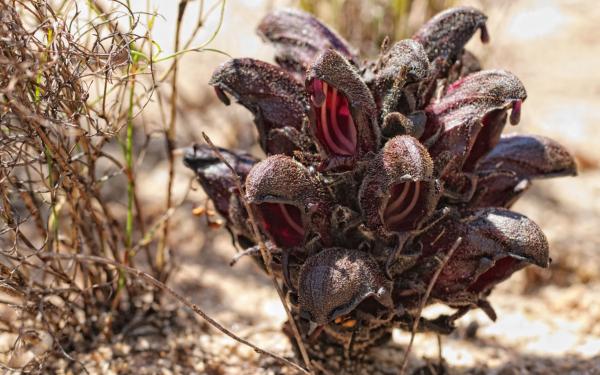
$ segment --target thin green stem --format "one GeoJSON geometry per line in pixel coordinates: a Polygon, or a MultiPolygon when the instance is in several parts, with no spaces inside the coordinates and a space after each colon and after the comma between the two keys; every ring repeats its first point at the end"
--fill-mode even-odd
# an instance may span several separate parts
{"type": "Polygon", "coordinates": [[[192,52],[213,52],[224,55],[230,58],[232,58],[232,56],[225,52],[220,50],[211,48],[207,48],[195,47],[196,48],[191,48],[175,52],[174,53],[155,60],[154,59],[153,63],[158,63],[179,57],[181,55],[183,55],[192,52]]]}
{"type": "MultiPolygon", "coordinates": [[[[48,183],[50,194],[51,205],[50,210],[51,213],[48,219],[47,230],[51,237],[48,241],[48,250],[51,251],[53,244],[58,249],[59,228],[60,222],[57,207],[57,201],[56,192],[54,188],[54,168],[52,152],[46,145],[44,148],[44,152],[46,159],[48,178],[48,183]]],[[[36,104],[39,105],[41,100],[42,91],[41,84],[42,86],[43,72],[41,66],[36,76],[35,95],[34,99],[36,104]]],[[[53,41],[53,28],[48,28],[46,35],[47,39],[46,50],[41,57],[41,65],[44,65],[48,59],[49,50],[53,41]]]]}
{"type": "Polygon", "coordinates": [[[132,243],[133,227],[134,190],[133,171],[133,123],[135,100],[135,75],[137,60],[134,56],[131,67],[130,87],[129,96],[129,102],[127,116],[126,138],[125,149],[125,162],[127,170],[128,181],[127,194],[127,212],[125,234],[125,244],[127,251],[127,258],[128,258],[132,243]]]}
{"type": "MultiPolygon", "coordinates": [[[[129,87],[129,92],[125,143],[123,147],[125,162],[126,175],[128,180],[127,185],[127,208],[125,228],[125,251],[123,255],[123,263],[127,265],[131,264],[134,223],[135,189],[134,181],[133,158],[133,124],[135,100],[136,77],[139,54],[131,53],[131,62],[128,67],[129,87]]],[[[117,297],[126,286],[126,272],[119,271],[117,291],[117,297]]],[[[137,50],[135,45],[132,41],[129,45],[131,51],[137,50]]],[[[116,308],[119,298],[115,297],[113,301],[113,308],[116,308]]],[[[130,25],[133,25],[134,20],[130,18],[130,25]]],[[[130,1],[126,1],[129,8],[130,6],[130,1]]]]}

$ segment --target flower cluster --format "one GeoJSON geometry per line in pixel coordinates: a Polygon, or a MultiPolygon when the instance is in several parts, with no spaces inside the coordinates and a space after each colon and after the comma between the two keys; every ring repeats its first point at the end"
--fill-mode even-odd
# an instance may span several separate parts
{"type": "MultiPolygon", "coordinates": [[[[577,174],[573,157],[556,142],[541,136],[501,135],[507,119],[516,126],[527,94],[520,80],[507,70],[482,70],[476,58],[463,47],[478,30],[483,43],[489,41],[484,13],[464,6],[442,12],[424,25],[413,37],[384,47],[377,60],[364,62],[347,42],[311,15],[291,10],[275,11],[264,18],[258,29],[260,35],[275,47],[277,66],[248,58],[233,59],[218,67],[210,81],[220,99],[229,105],[231,96],[253,113],[261,145],[267,156],[262,162],[247,154],[223,149],[219,151],[244,182],[244,197],[255,215],[272,257],[272,269],[286,290],[302,335],[313,345],[344,347],[357,351],[387,340],[393,327],[410,329],[418,318],[418,329],[447,333],[454,329],[454,321],[472,308],[481,308],[493,320],[496,314],[486,299],[493,287],[527,265],[549,266],[548,242],[539,227],[526,217],[508,209],[527,189],[533,179],[577,174]],[[443,303],[457,310],[429,321],[416,315],[424,297],[427,303],[443,303]],[[431,293],[424,293],[436,274],[431,293]]],[[[185,164],[193,169],[238,244],[250,254],[255,253],[257,242],[231,171],[208,146],[197,145],[186,154],[185,164]]]]}

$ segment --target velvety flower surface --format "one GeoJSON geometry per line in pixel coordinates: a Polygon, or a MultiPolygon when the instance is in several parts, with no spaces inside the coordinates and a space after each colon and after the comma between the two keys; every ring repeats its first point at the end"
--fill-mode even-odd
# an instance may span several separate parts
{"type": "Polygon", "coordinates": [[[242,152],[219,150],[244,182],[244,197],[235,187],[232,173],[208,146],[197,145],[186,154],[185,164],[193,170],[239,245],[252,255],[258,242],[252,233],[242,199],[246,200],[256,215],[262,235],[272,253],[273,270],[287,292],[301,333],[313,348],[336,347],[356,352],[387,340],[393,327],[409,329],[415,319],[420,318],[419,329],[450,333],[455,320],[472,308],[481,308],[494,320],[496,314],[487,299],[493,287],[527,265],[547,267],[550,261],[548,243],[540,227],[524,216],[508,209],[528,189],[533,179],[577,174],[573,157],[559,144],[542,136],[502,135],[505,123],[518,124],[527,94],[521,80],[506,70],[481,70],[478,60],[463,47],[477,31],[487,43],[486,15],[473,8],[459,7],[440,13],[423,26],[411,39],[397,41],[372,61],[363,62],[347,42],[309,14],[293,10],[279,10],[267,15],[259,25],[259,34],[275,47],[277,66],[248,58],[233,59],[220,66],[209,81],[225,105],[233,98],[253,113],[260,144],[267,156],[262,162],[242,152]],[[416,316],[419,304],[443,259],[454,248],[452,255],[440,272],[426,303],[443,303],[456,309],[456,313],[430,320],[416,316]]]}

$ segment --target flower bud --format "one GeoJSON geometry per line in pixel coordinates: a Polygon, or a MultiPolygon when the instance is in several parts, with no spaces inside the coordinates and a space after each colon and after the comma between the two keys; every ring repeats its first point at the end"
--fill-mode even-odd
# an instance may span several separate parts
{"type": "Polygon", "coordinates": [[[346,41],[312,15],[301,11],[289,9],[283,9],[274,11],[265,16],[258,27],[258,34],[265,40],[273,44],[276,50],[275,59],[279,65],[291,72],[295,73],[299,79],[303,79],[306,71],[319,54],[325,50],[332,49],[337,51],[350,61],[357,61],[355,53],[346,41]]]}
{"type": "Polygon", "coordinates": [[[439,190],[433,177],[433,163],[426,149],[414,138],[410,136],[396,136],[388,141],[369,165],[359,193],[359,202],[368,226],[372,228],[384,227],[387,231],[398,232],[416,229],[424,219],[428,217],[435,208],[439,197],[439,190]]]}
{"type": "Polygon", "coordinates": [[[357,72],[342,55],[333,50],[327,50],[319,56],[309,70],[306,81],[306,87],[311,99],[311,121],[314,135],[325,159],[324,164],[324,169],[347,169],[353,166],[356,160],[364,156],[367,152],[376,150],[379,143],[379,129],[377,121],[377,110],[370,91],[357,72]]]}
{"type": "Polygon", "coordinates": [[[322,233],[327,208],[326,195],[320,182],[301,164],[288,156],[280,155],[274,155],[256,164],[249,173],[246,182],[246,197],[249,203],[256,207],[263,228],[277,245],[285,248],[303,245],[306,236],[312,228],[318,233],[322,233]]]}
{"type": "Polygon", "coordinates": [[[312,321],[318,324],[326,324],[340,316],[348,314],[367,298],[373,297],[382,303],[389,305],[389,283],[385,278],[374,259],[366,253],[356,250],[349,250],[338,248],[330,248],[322,251],[308,258],[300,270],[298,293],[300,309],[312,321]]]}
{"type": "Polygon", "coordinates": [[[248,58],[230,60],[223,64],[213,73],[209,84],[213,85],[218,96],[226,104],[230,104],[225,92],[236,98],[238,102],[250,110],[254,115],[254,121],[258,129],[260,145],[267,154],[275,153],[283,151],[287,154],[291,155],[295,149],[299,148],[296,142],[298,138],[293,136],[285,137],[287,133],[279,134],[274,140],[273,131],[289,129],[297,133],[301,131],[308,107],[308,100],[303,87],[286,71],[276,66],[260,61],[248,58]],[[281,140],[281,136],[286,138],[281,140]]]}

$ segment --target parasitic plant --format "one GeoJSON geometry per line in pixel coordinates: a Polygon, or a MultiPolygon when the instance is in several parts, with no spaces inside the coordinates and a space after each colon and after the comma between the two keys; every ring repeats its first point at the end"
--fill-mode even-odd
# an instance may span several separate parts
{"type": "Polygon", "coordinates": [[[500,135],[507,121],[516,126],[527,94],[520,80],[506,70],[482,70],[476,58],[463,47],[478,30],[482,41],[487,43],[486,16],[476,9],[461,6],[436,15],[411,38],[385,47],[376,61],[363,62],[349,44],[312,16],[292,9],[267,14],[259,26],[259,34],[275,47],[277,66],[248,58],[233,59],[218,67],[210,81],[220,99],[229,105],[231,96],[253,113],[260,144],[268,157],[260,161],[247,154],[223,149],[217,151],[206,145],[197,145],[186,154],[185,164],[192,169],[245,254],[258,254],[258,239],[254,236],[246,207],[250,207],[266,243],[274,276],[284,287],[302,338],[314,358],[332,348],[353,358],[390,338],[393,327],[450,334],[457,319],[473,308],[480,308],[494,321],[496,314],[487,299],[493,287],[527,265],[549,266],[548,242],[539,227],[526,217],[508,209],[527,190],[533,179],[577,174],[573,158],[561,145],[542,136],[500,135]],[[455,309],[455,313],[431,319],[421,318],[419,306],[440,302],[455,309]],[[233,171],[243,180],[243,193],[236,187],[233,171]]]}

